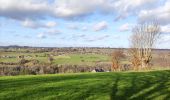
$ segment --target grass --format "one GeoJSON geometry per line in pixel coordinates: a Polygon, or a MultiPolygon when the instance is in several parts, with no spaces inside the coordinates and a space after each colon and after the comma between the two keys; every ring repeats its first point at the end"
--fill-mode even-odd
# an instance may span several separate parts
{"type": "Polygon", "coordinates": [[[0,58],[0,62],[11,62],[16,63],[20,61],[20,58],[17,57],[23,55],[26,57],[24,58],[28,60],[35,59],[41,61],[39,62],[44,62],[48,60],[47,57],[43,57],[43,55],[47,52],[41,53],[27,53],[13,52],[0,52],[0,56],[13,56],[17,58],[0,58]],[[32,56],[31,58],[29,57],[29,58],[25,56],[32,56]],[[37,55],[39,57],[34,57],[37,55]]]}
{"type": "MultiPolygon", "coordinates": [[[[66,55],[56,56],[52,57],[54,58],[53,64],[79,64],[77,65],[81,64],[80,65],[84,64],[89,65],[95,64],[95,62],[99,61],[103,62],[107,62],[110,61],[110,57],[105,55],[93,54],[70,54],[66,55]]],[[[38,60],[42,63],[48,63],[48,57],[42,56],[46,53],[25,53],[9,52],[1,52],[0,56],[1,55],[2,56],[14,56],[17,58],[0,58],[0,62],[12,62],[16,63],[20,61],[20,58],[17,57],[20,55],[29,56],[33,56],[31,58],[25,57],[25,59],[29,60],[34,59],[38,60]],[[35,55],[38,55],[38,57],[35,57],[35,55]]]]}
{"type": "Polygon", "coordinates": [[[57,64],[93,64],[98,61],[104,62],[108,62],[109,60],[109,56],[102,55],[96,54],[69,54],[71,55],[56,56],[55,59],[54,63],[57,64]]]}
{"type": "Polygon", "coordinates": [[[141,72],[122,72],[100,73],[94,73],[72,74],[60,74],[56,75],[56,74],[51,75],[23,76],[8,76],[0,77],[0,100],[56,100],[170,100],[170,71],[166,70],[164,71],[141,72]]]}

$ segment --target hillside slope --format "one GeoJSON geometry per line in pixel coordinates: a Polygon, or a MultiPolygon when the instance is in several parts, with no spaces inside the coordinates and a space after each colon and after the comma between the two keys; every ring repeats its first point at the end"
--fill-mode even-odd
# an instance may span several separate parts
{"type": "Polygon", "coordinates": [[[95,73],[73,74],[46,75],[28,76],[10,76],[0,77],[0,100],[38,100],[85,100],[121,100],[146,100],[144,99],[153,100],[170,100],[170,71],[154,71],[152,72],[129,72],[95,73]]]}

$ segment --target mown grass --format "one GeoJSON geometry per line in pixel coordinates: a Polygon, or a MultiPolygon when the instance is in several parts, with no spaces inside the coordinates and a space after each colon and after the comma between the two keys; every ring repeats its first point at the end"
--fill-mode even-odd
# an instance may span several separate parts
{"type": "Polygon", "coordinates": [[[170,100],[170,71],[166,70],[168,71],[163,71],[141,72],[122,72],[100,73],[95,73],[73,74],[69,74],[49,75],[26,76],[10,76],[0,77],[0,100],[56,100],[170,100]]]}

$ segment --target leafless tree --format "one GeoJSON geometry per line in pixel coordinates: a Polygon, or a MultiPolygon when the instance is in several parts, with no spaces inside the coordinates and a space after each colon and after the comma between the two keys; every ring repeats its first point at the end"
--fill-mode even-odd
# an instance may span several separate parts
{"type": "Polygon", "coordinates": [[[131,44],[131,48],[130,53],[132,57],[131,61],[135,69],[147,69],[151,66],[149,66],[152,58],[152,50],[157,40],[161,33],[160,31],[160,27],[159,24],[154,21],[152,22],[148,22],[141,24],[140,24],[136,26],[132,29],[132,34],[130,42],[131,44]]]}
{"type": "Polygon", "coordinates": [[[125,58],[125,57],[124,53],[122,49],[119,49],[115,50],[112,54],[112,71],[115,71],[120,70],[120,65],[121,67],[120,63],[120,60],[124,58],[125,58]]]}
{"type": "Polygon", "coordinates": [[[54,59],[50,54],[48,57],[48,61],[51,65],[52,63],[54,60],[54,59]]]}

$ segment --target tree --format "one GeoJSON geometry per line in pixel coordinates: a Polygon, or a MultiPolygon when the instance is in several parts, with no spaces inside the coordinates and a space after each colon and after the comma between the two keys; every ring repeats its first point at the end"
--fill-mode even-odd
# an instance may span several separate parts
{"type": "Polygon", "coordinates": [[[115,50],[112,54],[112,71],[120,70],[120,60],[125,57],[125,56],[122,49],[119,49],[115,50]]]}
{"type": "Polygon", "coordinates": [[[160,32],[160,27],[158,23],[154,22],[148,22],[135,26],[132,30],[132,34],[130,44],[131,42],[131,46],[130,53],[132,57],[131,61],[135,69],[148,69],[152,58],[152,50],[157,40],[161,33],[160,32]]]}
{"type": "Polygon", "coordinates": [[[29,62],[29,60],[25,60],[23,57],[18,63],[18,64],[23,66],[25,64],[29,62]]]}
{"type": "Polygon", "coordinates": [[[54,59],[53,57],[49,55],[48,60],[48,61],[51,65],[54,59]]]}

